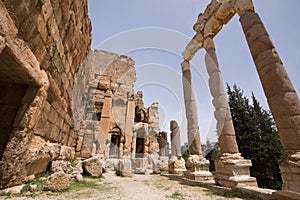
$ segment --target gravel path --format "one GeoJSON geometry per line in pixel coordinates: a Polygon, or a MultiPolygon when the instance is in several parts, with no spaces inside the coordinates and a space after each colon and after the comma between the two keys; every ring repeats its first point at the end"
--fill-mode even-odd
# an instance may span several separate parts
{"type": "Polygon", "coordinates": [[[211,189],[185,184],[178,181],[172,180],[166,177],[158,175],[138,175],[134,174],[132,178],[122,178],[117,176],[112,172],[106,172],[101,179],[91,179],[85,178],[86,183],[92,183],[92,185],[83,187],[73,188],[68,191],[58,193],[44,192],[37,194],[22,194],[22,196],[16,196],[10,197],[0,196],[0,200],[5,199],[25,200],[30,199],[48,200],[75,199],[100,200],[104,199],[121,200],[168,200],[172,199],[193,200],[237,200],[256,199],[252,197],[245,197],[245,195],[238,194],[227,191],[216,189],[211,189]]]}

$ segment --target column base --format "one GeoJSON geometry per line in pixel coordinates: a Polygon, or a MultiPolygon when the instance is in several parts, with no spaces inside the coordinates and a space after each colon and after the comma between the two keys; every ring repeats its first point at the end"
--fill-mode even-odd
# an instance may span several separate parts
{"type": "Polygon", "coordinates": [[[175,157],[171,157],[170,161],[169,159],[168,169],[170,174],[176,174],[183,175],[186,170],[185,164],[185,160],[181,157],[182,158],[178,158],[174,156],[175,157]]]}
{"type": "Polygon", "coordinates": [[[251,160],[244,159],[240,154],[241,153],[236,153],[234,154],[223,154],[215,161],[215,165],[216,171],[214,175],[214,178],[217,185],[221,185],[223,186],[230,187],[247,186],[252,186],[257,187],[257,185],[256,178],[250,176],[250,168],[252,165],[251,160]]]}
{"type": "MultiPolygon", "coordinates": [[[[286,197],[285,199],[300,199],[300,164],[299,166],[300,160],[300,151],[284,150],[282,154],[281,158],[279,161],[279,165],[282,176],[283,181],[282,190],[274,193],[274,195],[279,196],[286,197]]],[[[285,198],[277,198],[279,199],[283,199],[285,198]]]]}
{"type": "Polygon", "coordinates": [[[161,159],[162,165],[161,171],[168,171],[168,160],[169,160],[168,156],[160,156],[159,159],[160,161],[161,159]]]}
{"type": "Polygon", "coordinates": [[[189,155],[187,162],[187,170],[184,174],[186,178],[193,180],[199,181],[203,181],[212,180],[213,178],[212,174],[213,173],[209,172],[209,161],[205,159],[202,155],[189,155]]]}

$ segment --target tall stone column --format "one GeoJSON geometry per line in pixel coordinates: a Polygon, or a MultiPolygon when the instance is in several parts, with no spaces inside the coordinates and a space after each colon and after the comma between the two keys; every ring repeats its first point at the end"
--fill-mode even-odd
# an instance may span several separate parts
{"type": "Polygon", "coordinates": [[[300,115],[300,102],[296,92],[291,82],[280,58],[276,50],[262,21],[254,9],[248,9],[242,1],[243,0],[238,0],[236,3],[236,8],[240,17],[240,21],[258,73],[271,111],[275,121],[283,148],[283,153],[279,162],[283,181],[282,191],[277,192],[274,194],[277,199],[300,199],[300,115]]]}
{"type": "Polygon", "coordinates": [[[187,162],[187,170],[185,176],[191,179],[196,180],[208,180],[212,178],[212,174],[209,171],[209,161],[204,158],[202,154],[201,148],[200,133],[199,128],[196,102],[192,85],[192,81],[190,67],[190,63],[186,60],[181,64],[182,68],[182,79],[184,95],[185,107],[187,122],[188,136],[189,156],[187,162]]]}
{"type": "Polygon", "coordinates": [[[174,120],[173,119],[170,123],[171,137],[171,158],[169,162],[169,173],[172,174],[183,174],[186,170],[185,166],[185,162],[183,158],[181,157],[181,153],[180,134],[180,129],[177,122],[174,120]]]}
{"type": "Polygon", "coordinates": [[[217,184],[229,187],[235,187],[241,184],[253,186],[257,186],[256,179],[250,176],[251,160],[247,160],[243,158],[239,152],[236,140],[236,137],[231,115],[230,109],[224,85],[216,54],[215,49],[214,43],[212,38],[208,37],[204,42],[204,47],[207,53],[206,52],[205,60],[207,71],[209,75],[209,84],[210,92],[213,98],[213,104],[215,108],[214,114],[217,121],[217,127],[218,139],[220,147],[221,153],[220,157],[215,161],[216,173],[215,171],[214,177],[217,184]]]}

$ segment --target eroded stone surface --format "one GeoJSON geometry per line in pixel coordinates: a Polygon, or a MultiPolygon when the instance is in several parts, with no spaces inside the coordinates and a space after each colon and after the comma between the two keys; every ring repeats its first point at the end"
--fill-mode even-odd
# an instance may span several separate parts
{"type": "Polygon", "coordinates": [[[70,184],[70,180],[68,175],[63,172],[57,172],[49,176],[44,187],[45,190],[54,191],[54,192],[59,191],[63,191],[68,189],[70,184]]]}
{"type": "Polygon", "coordinates": [[[102,164],[104,164],[100,161],[99,157],[94,157],[87,159],[83,161],[83,166],[84,172],[88,175],[90,175],[94,177],[98,177],[102,175],[102,164]]]}

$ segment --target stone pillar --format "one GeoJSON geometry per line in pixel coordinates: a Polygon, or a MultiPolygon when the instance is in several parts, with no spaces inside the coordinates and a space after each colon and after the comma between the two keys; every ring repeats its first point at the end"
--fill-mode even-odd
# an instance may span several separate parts
{"type": "Polygon", "coordinates": [[[186,170],[185,166],[185,162],[183,158],[181,157],[181,153],[180,134],[180,129],[177,122],[174,120],[173,119],[170,123],[171,137],[171,158],[169,162],[169,173],[172,174],[183,174],[186,170]]]}
{"type": "Polygon", "coordinates": [[[209,84],[210,92],[213,98],[213,104],[215,108],[214,114],[217,121],[217,129],[219,145],[220,145],[221,155],[215,162],[216,171],[214,175],[215,180],[217,184],[229,187],[235,187],[241,184],[252,186],[257,186],[256,179],[250,176],[251,160],[247,160],[243,158],[239,152],[236,140],[235,132],[233,124],[229,105],[224,85],[215,50],[214,43],[212,38],[207,38],[204,42],[204,47],[207,53],[206,52],[205,60],[207,71],[209,75],[209,84]]]}
{"type": "Polygon", "coordinates": [[[283,148],[283,154],[279,162],[280,167],[283,180],[283,184],[282,191],[277,192],[274,194],[277,199],[300,199],[300,126],[300,102],[296,92],[291,82],[280,58],[258,14],[254,12],[254,9],[248,9],[242,2],[242,0],[238,0],[235,6],[239,9],[240,21],[248,43],[262,85],[271,111],[275,121],[283,148]]]}
{"type": "Polygon", "coordinates": [[[168,146],[167,133],[166,131],[162,131],[161,136],[161,138],[159,144],[159,148],[160,156],[168,156],[168,146]]]}
{"type": "Polygon", "coordinates": [[[180,157],[182,156],[181,153],[180,135],[180,130],[178,124],[175,120],[173,120],[170,122],[171,138],[171,156],[174,157],[180,157]]]}
{"type": "Polygon", "coordinates": [[[133,130],[135,114],[135,100],[133,96],[129,99],[127,106],[126,122],[125,127],[125,136],[124,153],[124,158],[128,157],[132,154],[133,148],[132,149],[133,137],[133,130]]]}
{"type": "Polygon", "coordinates": [[[162,130],[161,137],[159,144],[159,151],[160,153],[159,160],[163,161],[162,162],[162,170],[164,171],[168,170],[168,145],[167,132],[163,131],[162,130]]]}
{"type": "Polygon", "coordinates": [[[108,131],[109,132],[111,120],[112,112],[112,92],[109,90],[107,90],[104,97],[104,101],[102,111],[100,123],[100,134],[98,143],[100,144],[100,152],[103,152],[106,157],[108,158],[109,154],[109,148],[106,143],[106,142],[109,138],[110,140],[108,131]]]}
{"type": "Polygon", "coordinates": [[[190,63],[186,60],[182,64],[182,71],[183,75],[182,80],[184,93],[185,107],[187,121],[188,131],[188,136],[189,156],[187,162],[187,170],[185,174],[188,178],[195,180],[207,180],[212,178],[212,174],[209,171],[209,161],[204,158],[201,151],[200,133],[198,123],[198,119],[196,102],[193,91],[190,67],[190,63]]]}

